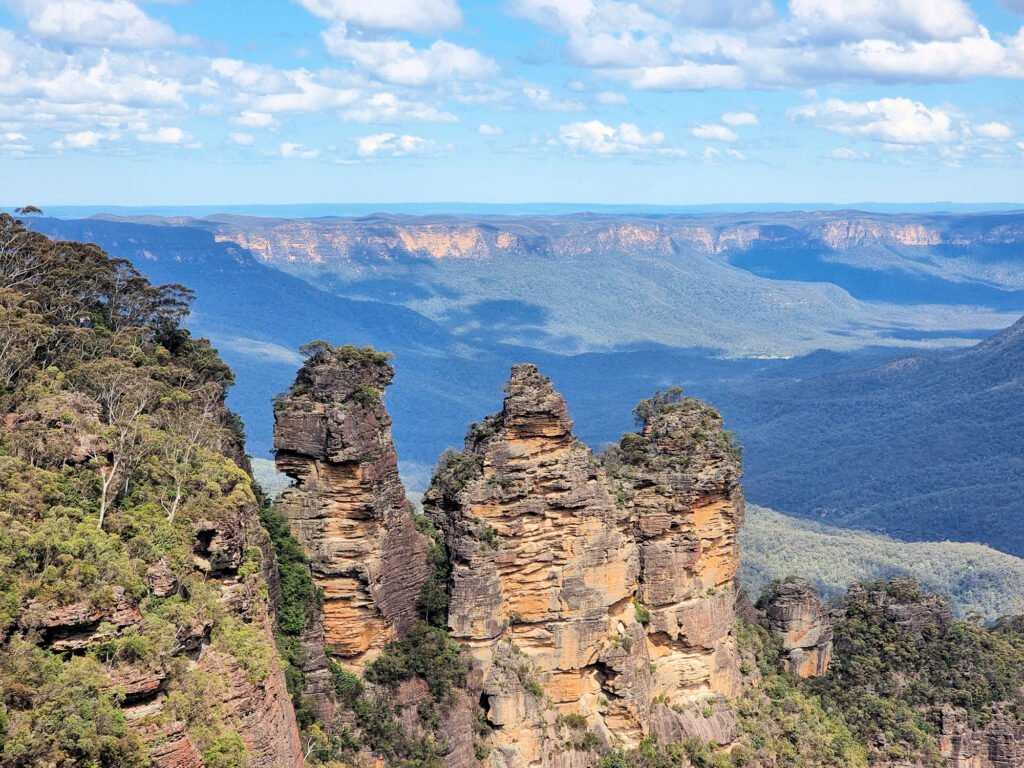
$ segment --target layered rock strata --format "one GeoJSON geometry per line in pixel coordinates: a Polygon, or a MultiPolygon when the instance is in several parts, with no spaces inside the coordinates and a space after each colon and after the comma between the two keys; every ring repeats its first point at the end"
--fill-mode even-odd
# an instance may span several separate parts
{"type": "Polygon", "coordinates": [[[565,402],[534,365],[515,365],[502,412],[470,428],[464,452],[445,456],[424,499],[425,511],[443,533],[451,562],[449,631],[471,654],[470,699],[478,698],[488,725],[486,762],[492,766],[580,765],[592,763],[590,749],[635,744],[650,734],[667,741],[697,735],[726,744],[735,736],[735,721],[722,700],[739,688],[733,589],[740,552],[736,536],[744,511],[738,454],[722,430],[719,414],[694,400],[663,396],[641,405],[642,433],[624,436],[621,448],[599,459],[574,437],[565,402]]]}
{"type": "Polygon", "coordinates": [[[277,468],[297,482],[277,500],[276,509],[289,519],[293,532],[309,556],[314,580],[325,595],[321,624],[315,630],[320,666],[326,664],[322,651],[324,647],[350,667],[360,669],[390,641],[403,635],[418,617],[417,598],[421,584],[430,571],[426,558],[429,538],[417,532],[399,475],[388,415],[381,400],[395,373],[385,357],[368,349],[332,348],[324,346],[306,361],[290,390],[275,405],[274,440],[277,468]]]}
{"type": "Polygon", "coordinates": [[[822,602],[816,589],[803,578],[790,577],[771,587],[764,597],[764,610],[769,627],[780,638],[785,655],[785,666],[792,674],[802,677],[820,676],[827,672],[832,653],[833,630],[831,617],[822,602]]]}
{"type": "Polygon", "coordinates": [[[941,712],[941,734],[939,742],[940,750],[950,768],[1016,768],[1024,764],[1024,726],[1011,716],[1000,715],[992,722],[983,728],[972,728],[963,712],[947,706],[941,712]]]}

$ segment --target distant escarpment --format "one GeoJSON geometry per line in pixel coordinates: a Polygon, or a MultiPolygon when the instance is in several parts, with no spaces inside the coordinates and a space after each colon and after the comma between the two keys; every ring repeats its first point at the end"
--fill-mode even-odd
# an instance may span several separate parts
{"type": "Polygon", "coordinates": [[[943,246],[967,250],[984,246],[1012,246],[1024,243],[1024,221],[1019,213],[976,215],[910,214],[882,214],[852,210],[833,212],[806,212],[645,216],[587,214],[552,217],[397,216],[384,215],[347,219],[292,220],[221,216],[201,222],[221,239],[234,242],[269,260],[288,260],[315,263],[341,259],[358,261],[401,257],[434,259],[455,258],[487,258],[543,251],[553,256],[577,256],[609,249],[670,253],[682,247],[713,255],[766,247],[819,247],[840,252],[858,248],[917,248],[943,246]]]}

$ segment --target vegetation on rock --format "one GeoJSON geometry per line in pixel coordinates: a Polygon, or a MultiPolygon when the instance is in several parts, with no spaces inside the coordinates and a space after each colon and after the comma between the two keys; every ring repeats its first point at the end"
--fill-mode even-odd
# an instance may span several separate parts
{"type": "Polygon", "coordinates": [[[928,589],[949,595],[956,614],[962,618],[974,612],[992,619],[1004,615],[1024,613],[1024,561],[981,545],[955,542],[903,542],[876,534],[848,529],[788,516],[763,507],[748,504],[746,519],[740,533],[743,554],[738,578],[751,594],[757,594],[772,580],[795,572],[807,577],[818,589],[824,599],[841,598],[851,583],[908,574],[915,577],[928,589]]]}
{"type": "MultiPolygon", "coordinates": [[[[24,229],[16,219],[0,213],[0,433],[0,761],[5,765],[146,765],[148,747],[125,721],[123,678],[135,669],[159,671],[158,693],[173,710],[175,691],[206,688],[184,651],[205,642],[232,655],[254,684],[266,679],[273,654],[259,623],[267,602],[260,580],[260,537],[246,534],[246,522],[255,518],[256,500],[247,472],[241,467],[240,425],[224,406],[224,394],[234,377],[205,339],[194,339],[180,324],[187,314],[191,293],[180,285],[153,286],[127,261],[110,258],[95,245],[53,241],[24,229]],[[236,608],[222,600],[222,577],[237,581],[236,608]],[[215,552],[208,547],[220,532],[229,540],[215,552]]],[[[196,743],[209,755],[208,765],[240,766],[247,758],[229,717],[208,718],[214,698],[205,696],[180,714],[196,743]]]]}
{"type": "Polygon", "coordinates": [[[1024,639],[1019,622],[1008,619],[991,628],[954,620],[944,597],[924,592],[916,581],[907,578],[856,584],[843,602],[845,613],[835,630],[836,657],[826,676],[807,682],[808,690],[819,696],[828,711],[841,713],[858,740],[869,747],[873,761],[915,761],[927,765],[940,765],[938,735],[941,730],[940,709],[946,705],[963,711],[971,727],[984,727],[998,717],[1007,717],[1016,722],[1024,722],[1024,639]]]}

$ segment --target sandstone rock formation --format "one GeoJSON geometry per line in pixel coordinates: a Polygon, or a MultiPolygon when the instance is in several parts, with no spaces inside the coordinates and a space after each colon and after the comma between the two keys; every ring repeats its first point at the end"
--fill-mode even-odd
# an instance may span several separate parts
{"type": "Polygon", "coordinates": [[[734,736],[735,720],[719,699],[738,690],[738,667],[734,633],[734,581],[739,555],[736,534],[744,512],[738,457],[713,410],[693,400],[665,394],[641,405],[642,433],[624,436],[621,448],[600,460],[574,437],[565,402],[533,365],[514,365],[502,412],[469,429],[465,452],[444,456],[424,501],[425,511],[443,533],[451,562],[449,630],[472,657],[469,699],[478,698],[488,724],[486,762],[492,766],[579,765],[592,763],[588,750],[601,745],[634,744],[650,734],[669,741],[698,735],[727,744],[734,736]],[[694,717],[694,709],[711,710],[694,717]]]}
{"type": "Polygon", "coordinates": [[[950,768],[1015,768],[1024,764],[1024,726],[1011,717],[1000,717],[985,727],[972,729],[963,713],[947,706],[943,709],[941,717],[942,731],[939,742],[942,755],[950,768]]]}
{"type": "Polygon", "coordinates": [[[781,639],[783,649],[787,654],[785,665],[791,673],[800,677],[820,676],[826,673],[831,659],[833,631],[830,617],[813,585],[801,578],[791,577],[771,586],[762,599],[768,625],[781,639]]]}
{"type": "Polygon", "coordinates": [[[274,437],[277,467],[298,483],[279,498],[276,508],[290,520],[293,532],[310,558],[314,581],[324,590],[320,660],[324,646],[352,668],[362,668],[388,642],[404,634],[418,617],[417,598],[421,584],[430,571],[426,557],[429,539],[416,530],[399,476],[388,416],[381,399],[394,374],[386,357],[368,349],[334,348],[324,345],[306,361],[290,391],[276,404],[274,437]]]}

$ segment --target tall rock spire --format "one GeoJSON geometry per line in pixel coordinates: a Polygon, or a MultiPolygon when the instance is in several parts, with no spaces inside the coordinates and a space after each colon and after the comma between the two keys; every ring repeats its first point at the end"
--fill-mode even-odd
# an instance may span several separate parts
{"type": "Polygon", "coordinates": [[[727,744],[735,735],[735,720],[721,699],[737,691],[738,666],[734,628],[734,582],[739,554],[736,536],[744,511],[738,455],[713,408],[671,392],[642,403],[637,413],[644,431],[624,436],[621,447],[600,459],[574,437],[565,402],[534,365],[514,365],[502,412],[470,427],[464,452],[445,455],[424,500],[425,512],[443,532],[451,561],[449,631],[472,654],[471,699],[478,697],[487,719],[494,766],[574,765],[567,743],[586,748],[634,743],[656,733],[667,739],[700,736],[727,744]]]}
{"type": "Polygon", "coordinates": [[[314,580],[324,593],[323,632],[326,648],[348,665],[360,668],[387,643],[402,636],[418,618],[417,598],[422,583],[430,571],[426,555],[429,539],[417,531],[398,473],[396,454],[390,432],[391,421],[383,404],[383,394],[395,375],[387,356],[368,348],[338,347],[317,342],[290,389],[275,402],[274,440],[277,468],[297,483],[277,500],[277,509],[289,519],[293,532],[309,556],[314,580]]]}

